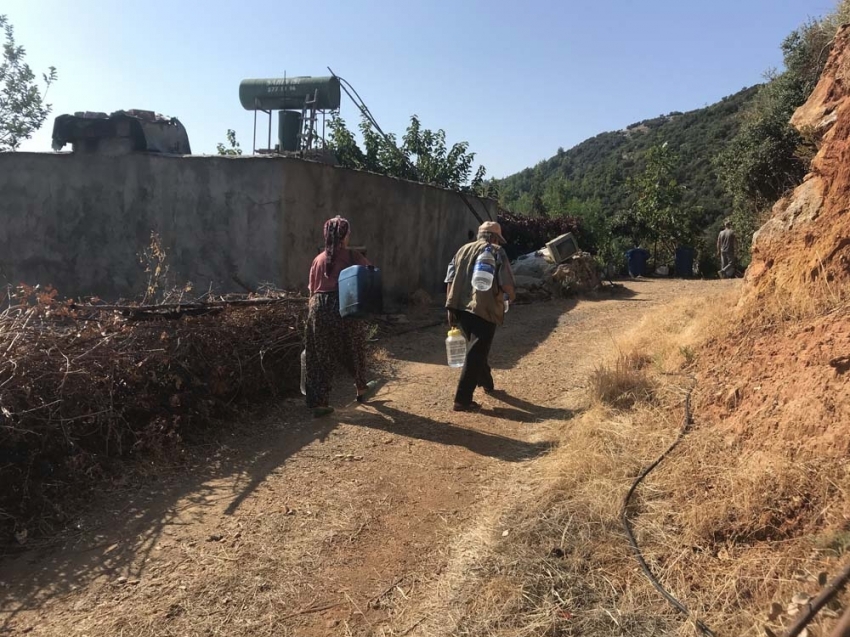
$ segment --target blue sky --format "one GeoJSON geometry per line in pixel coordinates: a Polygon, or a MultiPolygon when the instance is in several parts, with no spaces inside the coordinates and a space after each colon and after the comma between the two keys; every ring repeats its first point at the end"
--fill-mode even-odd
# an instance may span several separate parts
{"type": "MultiPolygon", "coordinates": [[[[446,129],[449,142],[467,140],[491,176],[501,177],[532,165],[593,135],[664,113],[701,107],[760,81],[765,70],[781,66],[780,41],[802,22],[832,10],[832,0],[566,0],[389,2],[382,0],[297,2],[264,0],[185,0],[130,2],[73,0],[1,0],[0,12],[9,16],[36,72],[54,64],[60,77],[49,93],[55,115],[79,110],[106,111],[139,107],[179,118],[187,128],[194,153],[211,153],[230,127],[250,152],[253,117],[238,104],[238,85],[243,78],[326,74],[327,65],[354,85],[386,131],[402,133],[411,114],[418,113],[425,127],[446,129]]],[[[23,150],[49,151],[52,119],[23,150]]],[[[359,114],[344,97],[341,114],[354,128],[359,114]]]]}

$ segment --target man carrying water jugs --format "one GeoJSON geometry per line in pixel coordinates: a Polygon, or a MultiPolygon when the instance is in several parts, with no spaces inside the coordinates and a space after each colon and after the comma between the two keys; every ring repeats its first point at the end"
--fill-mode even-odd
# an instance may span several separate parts
{"type": "Polygon", "coordinates": [[[515,281],[506,252],[501,246],[505,244],[500,225],[495,222],[485,222],[479,228],[477,239],[461,247],[449,265],[446,280],[448,285],[446,305],[450,324],[460,328],[468,344],[467,354],[456,392],[453,410],[458,411],[477,411],[481,406],[472,400],[476,387],[482,387],[486,393],[494,392],[494,383],[488,360],[489,353],[497,326],[502,325],[509,301],[515,301],[515,281]]]}

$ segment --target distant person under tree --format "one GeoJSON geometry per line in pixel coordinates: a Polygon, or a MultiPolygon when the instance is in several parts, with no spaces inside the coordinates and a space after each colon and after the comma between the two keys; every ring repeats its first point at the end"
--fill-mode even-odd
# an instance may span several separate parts
{"type": "Polygon", "coordinates": [[[731,222],[727,220],[724,224],[724,229],[719,233],[717,241],[717,249],[721,264],[720,274],[721,278],[734,278],[736,271],[736,263],[737,241],[733,230],[731,222]]]}

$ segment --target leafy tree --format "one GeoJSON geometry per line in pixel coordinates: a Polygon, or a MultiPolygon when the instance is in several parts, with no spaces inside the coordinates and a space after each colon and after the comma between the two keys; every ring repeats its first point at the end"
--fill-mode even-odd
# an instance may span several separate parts
{"type": "Polygon", "coordinates": [[[684,189],[675,177],[679,159],[666,143],[649,149],[646,158],[646,166],[641,174],[629,180],[629,185],[634,197],[633,217],[635,222],[635,234],[640,238],[650,240],[655,245],[655,258],[657,262],[659,244],[665,252],[672,253],[677,244],[691,244],[696,236],[695,221],[688,207],[684,205],[684,189]]]}
{"type": "Polygon", "coordinates": [[[25,60],[26,48],[17,44],[14,37],[14,28],[5,15],[0,15],[0,27],[5,33],[5,40],[0,68],[0,151],[16,151],[22,142],[27,139],[43,125],[51,110],[51,105],[44,103],[50,85],[58,79],[55,67],[51,66],[48,73],[42,74],[43,90],[38,85],[35,74],[25,60]]]}
{"type": "Polygon", "coordinates": [[[606,253],[616,262],[621,258],[621,248],[633,240],[633,235],[647,232],[633,216],[634,194],[628,183],[644,170],[649,150],[666,142],[671,152],[678,156],[676,177],[682,188],[682,203],[702,229],[729,215],[733,200],[723,187],[711,159],[726,147],[742,126],[741,113],[755,97],[759,89],[753,86],[708,107],[685,113],[673,113],[635,123],[624,130],[603,133],[541,162],[535,166],[498,181],[501,206],[517,212],[530,215],[535,194],[540,196],[550,217],[565,215],[581,219],[581,247],[593,253],[606,253]]]}
{"type": "Polygon", "coordinates": [[[239,143],[236,138],[236,132],[232,129],[228,129],[226,135],[227,145],[220,142],[217,145],[217,154],[224,156],[241,156],[243,152],[239,143]]]}
{"type": "Polygon", "coordinates": [[[489,198],[498,201],[500,198],[500,193],[498,183],[494,180],[483,179],[483,172],[481,180],[473,179],[471,186],[471,188],[475,195],[484,198],[489,198]]]}
{"type": "Polygon", "coordinates": [[[531,215],[539,217],[547,217],[547,209],[542,197],[537,193],[532,196],[531,207],[531,215]]]}
{"type": "Polygon", "coordinates": [[[332,119],[329,125],[329,146],[333,151],[339,164],[346,167],[364,169],[365,160],[365,156],[362,150],[360,149],[354,136],[347,127],[344,118],[337,117],[332,119]]]}
{"type": "Polygon", "coordinates": [[[359,126],[363,142],[362,149],[342,118],[335,118],[330,125],[330,145],[340,165],[440,186],[451,189],[496,193],[493,183],[485,184],[486,171],[482,165],[473,173],[472,167],[475,154],[468,151],[468,142],[460,142],[448,147],[444,130],[431,131],[422,127],[418,117],[414,114],[400,144],[395,136],[390,134],[385,137],[378,133],[367,119],[363,118],[359,126]]]}
{"type": "Polygon", "coordinates": [[[562,176],[557,176],[554,178],[546,180],[541,180],[541,186],[543,189],[542,201],[543,207],[547,213],[556,215],[561,214],[575,199],[571,182],[562,176]]]}

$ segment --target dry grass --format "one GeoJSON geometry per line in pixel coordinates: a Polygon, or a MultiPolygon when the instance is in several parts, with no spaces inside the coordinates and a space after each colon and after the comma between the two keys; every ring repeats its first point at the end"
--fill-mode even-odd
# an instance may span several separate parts
{"type": "MultiPolygon", "coordinates": [[[[689,637],[699,634],[695,624],[668,606],[641,574],[623,532],[619,518],[624,495],[639,471],[657,457],[677,435],[687,378],[667,374],[688,370],[699,362],[700,344],[723,333],[734,314],[734,296],[676,303],[648,317],[634,333],[622,339],[613,361],[597,369],[590,382],[593,408],[568,424],[559,450],[546,459],[537,490],[494,526],[491,551],[456,591],[455,602],[460,606],[450,634],[472,637],[517,637],[529,635],[637,636],[670,635],[689,637]],[[511,529],[507,537],[499,537],[498,529],[511,529]]],[[[695,426],[675,452],[646,479],[633,498],[630,513],[645,559],[665,587],[719,635],[761,636],[768,625],[778,634],[791,621],[785,611],[792,596],[801,591],[813,596],[820,588],[818,580],[837,571],[850,543],[850,471],[842,461],[803,462],[778,453],[755,452],[727,442],[697,416],[695,426]],[[769,621],[766,616],[773,603],[781,605],[783,613],[769,621]]],[[[823,635],[836,616],[838,606],[822,613],[809,634],[823,635]]]]}
{"type": "MultiPolygon", "coordinates": [[[[801,591],[811,595],[818,591],[817,576],[819,572],[835,573],[845,548],[841,543],[844,497],[850,484],[846,470],[839,462],[821,463],[794,461],[777,453],[753,452],[727,445],[710,426],[699,426],[686,440],[683,446],[650,478],[647,488],[657,494],[657,500],[643,512],[639,520],[647,554],[671,587],[683,591],[687,602],[705,612],[709,623],[719,634],[760,635],[766,612],[775,601],[785,608],[793,595],[801,591]]],[[[777,635],[790,618],[783,616],[770,624],[777,635]]]]}
{"type": "Polygon", "coordinates": [[[729,286],[715,295],[698,299],[691,297],[672,302],[661,309],[648,315],[630,332],[617,339],[619,351],[632,352],[641,352],[652,360],[655,372],[677,373],[690,368],[695,362],[701,345],[727,331],[737,319],[735,307],[740,290],[738,282],[731,281],[729,286]]]}
{"type": "Polygon", "coordinates": [[[833,285],[825,281],[819,281],[804,293],[796,293],[780,288],[771,291],[770,295],[763,295],[755,302],[750,301],[741,307],[741,318],[747,323],[760,326],[773,326],[807,320],[850,308],[850,293],[846,288],[833,285]]]}
{"type": "Polygon", "coordinates": [[[625,353],[621,352],[611,364],[599,366],[592,374],[589,381],[592,400],[597,403],[625,409],[630,408],[638,402],[652,400],[654,384],[648,375],[646,369],[648,359],[644,356],[633,353],[625,353]]]}
{"type": "Polygon", "coordinates": [[[773,326],[784,323],[808,320],[838,311],[846,311],[850,305],[850,292],[844,283],[833,280],[821,261],[816,275],[807,280],[791,279],[772,279],[763,284],[759,283],[751,288],[745,290],[737,309],[743,321],[756,326],[773,326]]]}
{"type": "MultiPolygon", "coordinates": [[[[673,612],[663,606],[648,583],[635,575],[636,568],[618,518],[624,494],[640,468],[669,443],[676,429],[674,422],[648,428],[641,424],[655,419],[656,411],[642,406],[639,419],[599,406],[573,422],[559,452],[546,461],[538,491],[498,525],[511,531],[495,548],[482,567],[481,581],[467,583],[464,615],[453,634],[474,637],[536,635],[669,635],[679,622],[673,612]]],[[[647,505],[643,495],[636,499],[639,510],[647,505]]]]}

